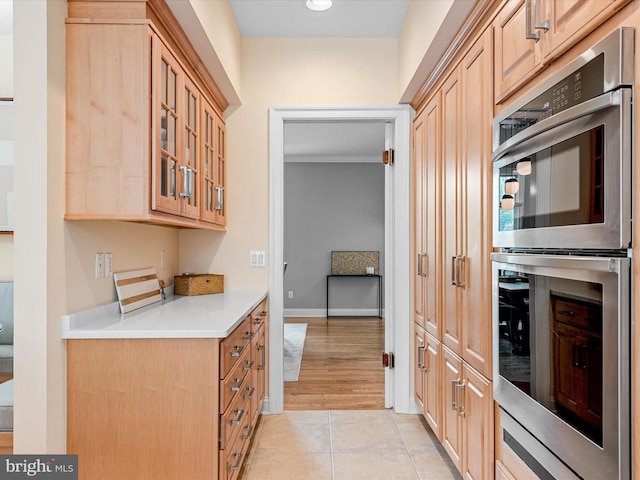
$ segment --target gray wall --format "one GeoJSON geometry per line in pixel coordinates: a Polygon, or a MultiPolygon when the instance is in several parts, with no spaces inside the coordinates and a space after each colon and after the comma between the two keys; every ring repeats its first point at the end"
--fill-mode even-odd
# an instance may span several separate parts
{"type": "MultiPolygon", "coordinates": [[[[332,250],[364,250],[380,252],[380,274],[384,276],[384,166],[380,163],[284,163],[284,259],[289,263],[284,279],[284,306],[286,315],[323,315],[326,307],[326,277],[330,272],[330,258],[332,250]],[[293,299],[288,298],[288,291],[293,291],[293,299]]],[[[353,279],[344,278],[331,280],[331,314],[377,314],[377,282],[373,279],[353,279]]]]}

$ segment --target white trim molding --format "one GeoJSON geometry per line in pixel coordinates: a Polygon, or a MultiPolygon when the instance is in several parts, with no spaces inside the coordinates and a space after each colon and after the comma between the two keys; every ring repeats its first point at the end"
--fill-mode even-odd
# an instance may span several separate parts
{"type": "Polygon", "coordinates": [[[412,413],[414,409],[411,367],[412,336],[411,331],[410,263],[410,191],[411,153],[411,107],[407,105],[390,106],[354,107],[272,107],[269,111],[269,204],[270,222],[269,245],[270,335],[269,413],[281,413],[284,409],[283,357],[284,291],[283,279],[284,221],[284,126],[285,122],[308,121],[384,121],[390,124],[394,149],[394,164],[385,168],[385,349],[395,354],[395,369],[385,369],[385,406],[394,408],[397,413],[412,413]]]}

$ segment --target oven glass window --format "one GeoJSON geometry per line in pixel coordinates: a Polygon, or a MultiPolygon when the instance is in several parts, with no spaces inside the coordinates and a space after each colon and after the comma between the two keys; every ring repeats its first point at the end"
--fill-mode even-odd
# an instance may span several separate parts
{"type": "Polygon", "coordinates": [[[500,270],[499,276],[499,371],[501,376],[597,444],[602,447],[603,364],[602,347],[602,285],[594,283],[537,275],[524,274],[508,270],[500,270]]]}
{"type": "Polygon", "coordinates": [[[604,223],[604,124],[588,131],[504,166],[499,170],[500,192],[499,230],[503,231],[600,223],[604,223]]]}

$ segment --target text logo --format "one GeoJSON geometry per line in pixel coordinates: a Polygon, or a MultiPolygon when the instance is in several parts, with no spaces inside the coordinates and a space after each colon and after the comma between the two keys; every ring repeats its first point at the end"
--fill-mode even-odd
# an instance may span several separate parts
{"type": "Polygon", "coordinates": [[[8,480],[28,479],[65,480],[78,480],[78,455],[0,455],[0,478],[8,480]]]}

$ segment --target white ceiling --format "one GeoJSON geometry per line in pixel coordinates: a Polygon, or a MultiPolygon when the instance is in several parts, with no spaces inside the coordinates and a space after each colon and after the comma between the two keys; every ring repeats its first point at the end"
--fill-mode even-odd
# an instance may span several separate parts
{"type": "Polygon", "coordinates": [[[411,0],[333,0],[333,6],[326,11],[314,12],[305,7],[305,0],[229,0],[241,35],[245,37],[398,37],[411,0]]]}

